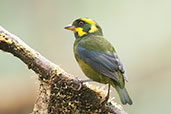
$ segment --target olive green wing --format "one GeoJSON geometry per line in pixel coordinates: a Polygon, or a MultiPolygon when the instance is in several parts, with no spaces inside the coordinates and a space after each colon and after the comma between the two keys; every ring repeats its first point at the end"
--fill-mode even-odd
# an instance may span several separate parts
{"type": "Polygon", "coordinates": [[[123,68],[123,66],[118,57],[116,53],[105,53],[99,52],[95,50],[88,50],[85,48],[80,44],[79,43],[77,50],[77,54],[79,57],[81,59],[87,64],[91,67],[96,71],[110,78],[119,83],[120,87],[123,88],[124,86],[124,72],[125,72],[123,68]]]}

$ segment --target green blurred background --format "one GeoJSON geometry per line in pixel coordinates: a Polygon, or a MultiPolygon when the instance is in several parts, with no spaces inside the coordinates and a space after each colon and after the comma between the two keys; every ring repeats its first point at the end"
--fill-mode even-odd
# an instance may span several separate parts
{"type": "MultiPolygon", "coordinates": [[[[104,35],[115,47],[125,67],[129,81],[126,86],[134,102],[133,106],[123,106],[126,111],[131,114],[162,114],[171,113],[170,109],[171,105],[171,51],[170,53],[171,45],[171,0],[110,0],[106,1],[94,0],[0,0],[0,25],[18,36],[31,47],[38,51],[47,58],[53,62],[61,66],[64,70],[81,78],[87,79],[81,71],[74,58],[72,49],[73,47],[74,37],[72,32],[64,30],[64,26],[71,23],[75,19],[81,17],[88,17],[97,21],[103,29],[104,35]]],[[[38,87],[37,75],[35,75],[33,71],[27,69],[25,64],[10,54],[0,51],[0,114],[27,114],[32,111],[33,105],[36,99],[38,87]]],[[[112,97],[116,96],[115,101],[121,103],[114,89],[112,89],[112,97]]]]}

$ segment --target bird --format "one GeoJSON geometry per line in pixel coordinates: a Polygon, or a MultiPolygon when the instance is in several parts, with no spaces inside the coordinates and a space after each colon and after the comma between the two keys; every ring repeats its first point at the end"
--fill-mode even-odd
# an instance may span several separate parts
{"type": "Polygon", "coordinates": [[[121,102],[123,105],[127,104],[131,105],[133,103],[125,87],[125,82],[129,81],[128,80],[127,75],[126,77],[125,71],[121,62],[116,52],[116,51],[110,42],[105,39],[103,35],[102,29],[97,23],[97,22],[91,19],[86,17],[87,18],[79,18],[73,21],[73,23],[64,27],[65,29],[73,31],[75,38],[74,46],[73,47],[75,58],[84,74],[91,80],[97,82],[105,84],[108,84],[108,92],[105,98],[103,103],[105,103],[108,101],[110,94],[110,85],[115,88],[120,98],[121,102]]]}

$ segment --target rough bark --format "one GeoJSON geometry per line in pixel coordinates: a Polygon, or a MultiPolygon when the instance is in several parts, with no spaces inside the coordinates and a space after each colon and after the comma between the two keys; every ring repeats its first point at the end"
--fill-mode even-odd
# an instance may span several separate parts
{"type": "Polygon", "coordinates": [[[70,75],[64,71],[57,65],[56,65],[48,60],[23,42],[21,39],[5,30],[4,28],[0,27],[0,50],[13,54],[14,56],[18,58],[22,61],[27,65],[29,69],[31,69],[36,73],[38,74],[39,79],[40,83],[39,94],[37,97],[32,114],[87,114],[95,114],[93,113],[100,114],[126,114],[126,113],[121,106],[116,104],[117,103],[109,102],[103,106],[101,102],[104,100],[105,93],[104,95],[104,90],[100,90],[95,87],[87,85],[83,85],[79,90],[80,85],[79,81],[74,77],[70,75]]]}

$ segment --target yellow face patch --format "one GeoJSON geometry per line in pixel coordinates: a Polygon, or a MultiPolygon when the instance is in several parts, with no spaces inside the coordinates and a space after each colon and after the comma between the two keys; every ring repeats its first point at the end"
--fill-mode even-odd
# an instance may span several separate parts
{"type": "Polygon", "coordinates": [[[89,33],[92,33],[98,30],[96,26],[96,24],[93,20],[84,18],[81,18],[81,20],[85,21],[85,22],[90,24],[91,26],[91,30],[90,28],[89,33]]]}
{"type": "Polygon", "coordinates": [[[86,34],[87,33],[83,31],[83,28],[79,27],[75,29],[75,32],[78,32],[79,37],[80,37],[86,34]]]}
{"type": "Polygon", "coordinates": [[[91,30],[90,28],[89,33],[92,33],[98,30],[96,26],[97,25],[91,25],[91,30]]]}

